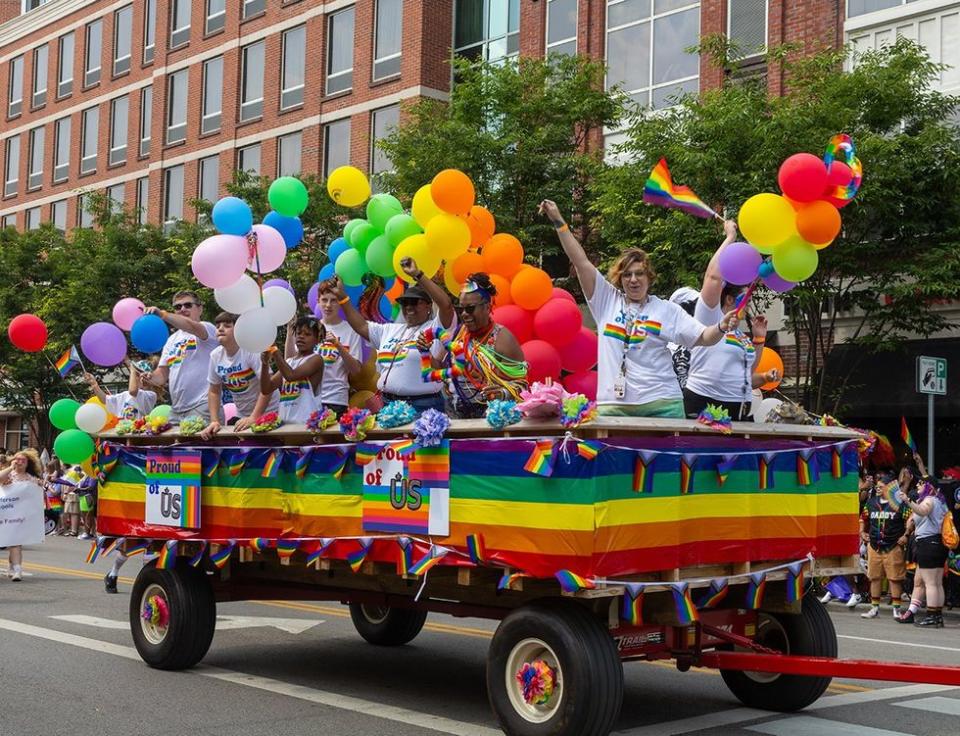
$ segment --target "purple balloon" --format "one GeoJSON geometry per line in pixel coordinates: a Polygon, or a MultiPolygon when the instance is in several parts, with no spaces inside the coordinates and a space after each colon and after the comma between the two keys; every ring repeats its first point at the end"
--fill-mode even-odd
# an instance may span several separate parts
{"type": "Polygon", "coordinates": [[[307,295],[307,301],[311,311],[316,311],[317,307],[319,292],[319,282],[315,282],[310,288],[307,295]]]}
{"type": "Polygon", "coordinates": [[[278,278],[267,280],[263,285],[263,289],[265,290],[270,287],[277,286],[285,289],[295,296],[295,291],[288,281],[278,278]]]}
{"type": "Polygon", "coordinates": [[[796,283],[787,281],[775,272],[772,274],[761,279],[765,286],[776,292],[781,293],[786,292],[792,289],[796,286],[796,283]]]}
{"type": "Polygon", "coordinates": [[[742,242],[729,243],[721,252],[718,261],[719,270],[725,281],[737,285],[746,285],[754,281],[757,277],[758,269],[763,260],[762,255],[750,244],[742,242]]]}
{"type": "Polygon", "coordinates": [[[122,363],[127,353],[127,344],[123,332],[115,325],[105,322],[97,322],[86,328],[81,337],[80,343],[83,354],[90,362],[103,367],[112,367],[122,363]]]}

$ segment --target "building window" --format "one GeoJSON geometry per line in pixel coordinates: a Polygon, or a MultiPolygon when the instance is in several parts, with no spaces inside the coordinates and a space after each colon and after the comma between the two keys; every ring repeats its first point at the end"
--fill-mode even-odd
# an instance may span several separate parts
{"type": "Polygon", "coordinates": [[[35,230],[39,228],[41,223],[41,207],[34,207],[26,210],[26,230],[35,230]]]}
{"type": "Polygon", "coordinates": [[[146,0],[145,7],[143,37],[144,35],[143,64],[149,64],[154,60],[155,45],[156,19],[156,0],[146,0]]]}
{"type": "Polygon", "coordinates": [[[278,177],[283,176],[293,176],[301,173],[302,132],[296,132],[278,138],[278,177]]]}
{"type": "Polygon", "coordinates": [[[80,194],[77,199],[77,218],[78,226],[82,228],[91,228],[94,224],[94,217],[93,213],[90,209],[91,203],[89,194],[80,194]]]}
{"type": "Polygon", "coordinates": [[[264,12],[266,3],[265,0],[243,0],[242,11],[242,19],[250,18],[264,12]]]}
{"type": "Polygon", "coordinates": [[[547,11],[546,46],[546,54],[576,55],[577,46],[578,0],[548,0],[547,11]]]}
{"type": "Polygon", "coordinates": [[[223,56],[203,62],[203,83],[201,129],[201,133],[209,133],[219,130],[221,125],[223,76],[223,56]]]}
{"type": "Polygon", "coordinates": [[[283,33],[282,52],[282,83],[280,107],[283,110],[302,105],[304,97],[305,71],[305,50],[306,26],[299,26],[283,33]]]}
{"type": "Polygon", "coordinates": [[[111,186],[107,190],[107,197],[109,201],[111,209],[111,213],[118,213],[123,211],[125,196],[125,185],[122,183],[111,186]]]}
{"type": "MultiPolygon", "coordinates": [[[[28,12],[37,8],[41,6],[50,1],[51,0],[23,0],[23,12],[28,12]]],[[[7,447],[13,447],[8,444],[7,447]]]]}
{"type": "Polygon", "coordinates": [[[20,148],[20,136],[16,135],[6,139],[5,150],[5,173],[4,196],[8,196],[16,194],[18,189],[20,148]]]}
{"type": "Polygon", "coordinates": [[[141,89],[139,135],[140,139],[139,146],[139,156],[144,157],[148,156],[150,151],[152,120],[152,85],[141,89]]]}
{"type": "Polygon", "coordinates": [[[184,180],[184,169],[183,164],[164,169],[163,190],[163,221],[165,225],[169,225],[183,218],[184,180]]]}
{"type": "Polygon", "coordinates": [[[238,149],[237,158],[237,169],[258,176],[260,175],[260,167],[261,151],[260,144],[255,144],[238,149]]]}
{"type": "Polygon", "coordinates": [[[24,56],[20,55],[10,60],[9,65],[8,98],[8,117],[12,117],[20,115],[22,111],[23,87],[24,56]]]}
{"type": "Polygon", "coordinates": [[[699,57],[695,54],[687,53],[686,49],[697,44],[699,36],[699,2],[686,2],[682,0],[657,0],[653,3],[640,4],[629,0],[608,0],[606,41],[607,47],[607,89],[619,84],[638,106],[659,109],[673,105],[677,96],[698,90],[699,57]]]}
{"type": "Polygon", "coordinates": [[[219,196],[219,156],[216,155],[200,159],[198,170],[198,199],[207,201],[212,204],[218,200],[219,196]]]}
{"type": "Polygon", "coordinates": [[[916,0],[848,0],[846,17],[849,18],[881,10],[899,6],[916,0]]]}
{"type": "Polygon", "coordinates": [[[374,61],[373,68],[373,79],[377,80],[386,78],[400,73],[402,42],[402,26],[403,0],[376,0],[374,61]]]}
{"type": "Polygon", "coordinates": [[[454,49],[456,55],[470,59],[483,59],[494,61],[518,56],[519,50],[520,0],[456,0],[455,11],[454,49]]]}
{"type": "Polygon", "coordinates": [[[43,170],[45,138],[45,130],[42,126],[30,130],[29,135],[29,165],[27,190],[30,191],[41,187],[43,182],[43,170]]]}
{"type": "Polygon", "coordinates": [[[2,226],[4,229],[9,228],[16,228],[16,214],[15,213],[7,215],[4,215],[2,219],[2,226]]]}
{"type": "Polygon", "coordinates": [[[129,103],[129,97],[125,95],[112,101],[111,106],[109,165],[118,165],[126,162],[127,150],[129,103]]]}
{"type": "Polygon", "coordinates": [[[166,143],[168,144],[184,141],[186,137],[188,70],[184,69],[169,75],[167,93],[167,122],[166,143]]]}
{"type": "Polygon", "coordinates": [[[114,15],[113,58],[113,75],[116,76],[128,72],[131,65],[132,29],[133,6],[129,5],[116,11],[114,15]]]}
{"type": "Polygon", "coordinates": [[[191,0],[171,0],[170,7],[170,39],[169,48],[174,49],[189,43],[192,4],[191,0]]]}
{"type": "Polygon", "coordinates": [[[46,104],[48,77],[48,44],[45,44],[34,50],[33,61],[32,107],[36,108],[46,104]]]}
{"type": "Polygon", "coordinates": [[[395,105],[372,112],[371,160],[370,173],[375,174],[391,171],[393,167],[389,158],[377,145],[378,141],[384,138],[396,129],[399,123],[399,106],[395,105]]]}
{"type": "Polygon", "coordinates": [[[66,232],[67,222],[67,200],[59,200],[51,204],[50,213],[50,219],[54,227],[62,232],[66,232]]]}
{"type": "Polygon", "coordinates": [[[264,42],[260,41],[242,48],[241,91],[240,122],[247,121],[261,117],[263,109],[264,61],[264,42]]]}
{"type": "Polygon", "coordinates": [[[99,120],[99,107],[93,107],[82,112],[81,153],[80,175],[96,172],[98,138],[99,120]]]}
{"type": "Polygon", "coordinates": [[[86,25],[86,35],[84,75],[84,86],[88,87],[100,82],[102,47],[102,20],[97,20],[86,25]]]}
{"type": "Polygon", "coordinates": [[[222,30],[225,26],[225,8],[226,0],[206,0],[206,13],[204,30],[205,34],[210,34],[222,30]]]}
{"type": "Polygon", "coordinates": [[[767,39],[767,24],[768,0],[728,0],[728,25],[727,32],[728,38],[735,46],[738,53],[744,58],[748,58],[760,55],[765,52],[767,39]]]}
{"type": "Polygon", "coordinates": [[[53,183],[65,182],[69,176],[69,162],[71,143],[71,117],[60,118],[55,124],[53,183]]]}
{"type": "Polygon", "coordinates": [[[354,26],[355,10],[353,6],[344,10],[331,14],[328,20],[328,43],[326,93],[332,94],[352,89],[353,54],[354,44],[354,26]]]}
{"type": "Polygon", "coordinates": [[[146,224],[148,217],[149,191],[149,177],[142,177],[137,179],[136,184],[136,203],[138,220],[139,224],[146,224]]]}
{"type": "Polygon", "coordinates": [[[350,148],[351,126],[350,117],[325,125],[324,138],[324,177],[328,177],[332,171],[339,167],[350,164],[350,148]]]}
{"type": "Polygon", "coordinates": [[[58,84],[57,91],[58,99],[72,94],[75,45],[75,33],[72,31],[60,37],[58,45],[59,46],[58,57],[58,84]]]}

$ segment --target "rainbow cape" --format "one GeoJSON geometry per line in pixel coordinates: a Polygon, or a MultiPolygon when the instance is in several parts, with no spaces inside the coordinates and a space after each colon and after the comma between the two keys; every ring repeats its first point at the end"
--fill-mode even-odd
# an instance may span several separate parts
{"type": "Polygon", "coordinates": [[[905,417],[901,416],[901,427],[900,432],[902,440],[913,453],[917,452],[917,446],[906,422],[905,417]]]}
{"type": "Polygon", "coordinates": [[[717,213],[703,202],[699,198],[689,187],[674,184],[665,158],[661,158],[657,165],[653,169],[644,187],[643,202],[663,207],[679,209],[694,216],[707,219],[717,217],[717,213]]]}

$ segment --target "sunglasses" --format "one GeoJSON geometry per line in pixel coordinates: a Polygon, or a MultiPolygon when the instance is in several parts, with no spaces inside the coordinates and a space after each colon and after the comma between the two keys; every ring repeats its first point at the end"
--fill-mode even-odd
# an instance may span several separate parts
{"type": "Polygon", "coordinates": [[[455,310],[458,314],[464,314],[473,315],[476,310],[481,307],[486,305],[484,303],[476,303],[478,304],[464,305],[457,306],[455,310]]]}
{"type": "Polygon", "coordinates": [[[172,307],[173,311],[181,311],[185,309],[189,309],[193,307],[199,307],[200,303],[189,301],[173,304],[172,307]]]}

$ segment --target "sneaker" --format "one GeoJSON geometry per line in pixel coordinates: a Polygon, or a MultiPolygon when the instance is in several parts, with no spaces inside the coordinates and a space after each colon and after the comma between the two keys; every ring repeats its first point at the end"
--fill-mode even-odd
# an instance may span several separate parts
{"type": "Polygon", "coordinates": [[[88,540],[93,539],[93,537],[85,532],[78,534],[76,539],[81,540],[88,540]]]}
{"type": "Polygon", "coordinates": [[[861,618],[870,619],[878,617],[879,613],[879,606],[871,606],[869,610],[861,614],[861,618]]]}
{"type": "Polygon", "coordinates": [[[16,582],[22,581],[22,570],[19,565],[17,566],[13,566],[10,574],[11,581],[16,582]]]}
{"type": "Polygon", "coordinates": [[[829,590],[819,599],[821,604],[828,604],[833,598],[832,594],[829,590]]]}
{"type": "Polygon", "coordinates": [[[854,593],[850,597],[845,604],[847,608],[855,608],[858,604],[862,602],[862,595],[854,593]]]}
{"type": "Polygon", "coordinates": [[[896,619],[898,623],[907,624],[914,623],[915,619],[915,613],[907,609],[900,617],[896,619]]]}
{"type": "Polygon", "coordinates": [[[901,611],[899,607],[893,609],[893,617],[895,620],[899,620],[901,616],[901,611]]]}
{"type": "Polygon", "coordinates": [[[915,621],[914,625],[919,627],[942,628],[944,627],[943,619],[941,614],[928,614],[920,619],[915,621]]]}
{"type": "Polygon", "coordinates": [[[104,581],[105,589],[106,593],[114,594],[118,593],[117,584],[117,577],[108,574],[104,577],[104,581]]]}

